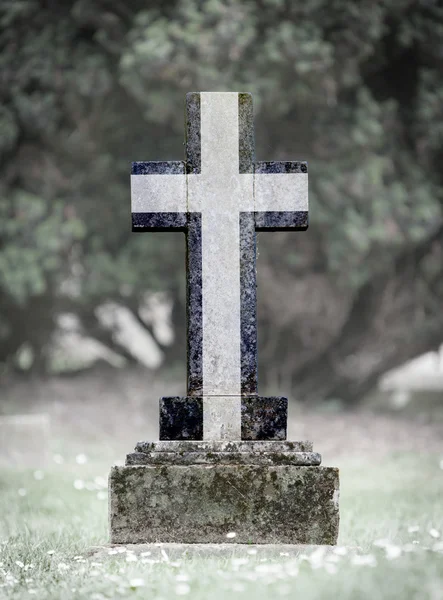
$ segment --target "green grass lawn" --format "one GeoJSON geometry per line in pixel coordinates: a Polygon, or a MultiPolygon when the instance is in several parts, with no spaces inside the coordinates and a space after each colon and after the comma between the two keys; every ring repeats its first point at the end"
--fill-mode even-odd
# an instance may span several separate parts
{"type": "Polygon", "coordinates": [[[78,599],[99,600],[105,598],[146,598],[160,600],[184,596],[201,599],[298,597],[307,600],[312,598],[369,599],[443,599],[443,472],[440,462],[443,457],[435,451],[431,454],[416,454],[394,451],[383,457],[339,458],[336,462],[341,472],[341,509],[340,546],[361,548],[358,552],[340,549],[325,554],[315,551],[304,556],[279,555],[264,559],[246,548],[232,557],[216,558],[192,557],[173,561],[164,552],[158,560],[128,552],[110,555],[108,549],[95,556],[90,556],[89,548],[107,543],[107,498],[106,481],[109,465],[91,461],[79,465],[72,459],[43,471],[3,469],[0,473],[0,598],[78,599]]]}

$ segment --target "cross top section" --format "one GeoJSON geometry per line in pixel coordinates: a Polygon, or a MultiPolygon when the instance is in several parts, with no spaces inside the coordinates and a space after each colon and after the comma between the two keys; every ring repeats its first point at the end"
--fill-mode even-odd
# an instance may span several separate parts
{"type": "Polygon", "coordinates": [[[267,230],[306,229],[308,225],[308,179],[306,162],[255,162],[254,151],[252,96],[245,93],[201,93],[186,94],[186,161],[133,163],[131,180],[133,231],[180,230],[187,234],[187,261],[188,397],[180,399],[163,398],[161,402],[160,439],[206,439],[210,440],[279,439],[286,436],[286,399],[266,399],[257,397],[256,265],[256,231],[267,230]]]}

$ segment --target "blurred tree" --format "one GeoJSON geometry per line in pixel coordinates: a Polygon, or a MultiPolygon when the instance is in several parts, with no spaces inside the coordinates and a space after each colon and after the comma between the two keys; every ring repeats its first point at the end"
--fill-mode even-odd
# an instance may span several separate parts
{"type": "Polygon", "coordinates": [[[0,111],[1,200],[0,249],[1,361],[8,361],[25,342],[35,350],[37,368],[44,368],[45,354],[57,313],[68,310],[77,313],[91,334],[110,344],[116,344],[99,326],[94,309],[109,298],[136,310],[146,289],[168,291],[176,300],[175,322],[180,340],[184,339],[183,242],[176,234],[130,235],[129,161],[179,159],[183,135],[183,97],[190,90],[245,90],[254,93],[258,159],[304,159],[309,160],[311,220],[308,234],[259,234],[259,343],[262,378],[266,384],[292,390],[301,401],[335,396],[349,402],[358,399],[372,387],[381,373],[439,344],[443,337],[442,185],[443,89],[442,79],[443,7],[433,0],[312,0],[308,3],[297,0],[157,0],[150,2],[21,0],[0,5],[0,62],[2,107],[0,111]]]}

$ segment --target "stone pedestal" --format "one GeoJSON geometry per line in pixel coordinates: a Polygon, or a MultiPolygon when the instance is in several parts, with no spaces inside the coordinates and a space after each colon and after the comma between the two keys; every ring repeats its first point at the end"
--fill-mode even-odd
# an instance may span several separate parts
{"type": "Polygon", "coordinates": [[[339,477],[337,468],[320,467],[321,456],[313,451],[311,442],[268,441],[236,442],[163,441],[151,443],[142,442],[137,445],[136,452],[128,455],[125,467],[113,467],[110,477],[110,517],[111,543],[138,543],[161,542],[200,543],[287,544],[336,544],[339,522],[338,500],[339,492],[339,477]],[[236,533],[235,537],[227,537],[227,533],[236,533]]]}

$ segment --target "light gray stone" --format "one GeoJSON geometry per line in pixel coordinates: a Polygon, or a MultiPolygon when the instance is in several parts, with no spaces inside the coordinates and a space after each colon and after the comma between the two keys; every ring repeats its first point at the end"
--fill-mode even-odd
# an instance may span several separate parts
{"type": "Polygon", "coordinates": [[[318,467],[237,465],[203,465],[175,466],[135,466],[113,467],[109,480],[111,542],[119,544],[157,542],[208,543],[225,543],[231,541],[247,544],[254,543],[326,544],[335,545],[338,536],[339,514],[338,506],[339,488],[338,469],[318,467]],[[231,532],[236,534],[233,539],[226,536],[231,532]]]}
{"type": "Polygon", "coordinates": [[[317,466],[321,464],[321,455],[315,452],[210,452],[197,452],[136,452],[127,455],[126,462],[127,465],[152,465],[167,464],[171,465],[216,464],[281,465],[317,466]]]}
{"type": "Polygon", "coordinates": [[[232,452],[312,452],[314,444],[310,441],[269,441],[265,440],[261,441],[215,441],[211,442],[205,441],[189,441],[154,441],[150,442],[142,441],[137,443],[135,447],[135,452],[232,452]]]}

